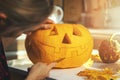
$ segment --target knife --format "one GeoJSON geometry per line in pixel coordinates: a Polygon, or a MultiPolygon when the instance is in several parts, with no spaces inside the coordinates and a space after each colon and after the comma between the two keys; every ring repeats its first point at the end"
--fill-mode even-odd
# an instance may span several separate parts
{"type": "Polygon", "coordinates": [[[52,62],[57,62],[58,63],[66,58],[64,57],[65,58],[61,58],[54,61],[52,62]]]}
{"type": "Polygon", "coordinates": [[[43,80],[56,80],[56,79],[49,77],[47,77],[43,80]]]}

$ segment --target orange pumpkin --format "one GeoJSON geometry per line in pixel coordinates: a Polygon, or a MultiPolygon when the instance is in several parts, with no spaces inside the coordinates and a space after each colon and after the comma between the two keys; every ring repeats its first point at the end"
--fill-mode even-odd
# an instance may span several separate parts
{"type": "Polygon", "coordinates": [[[90,33],[89,33],[88,29],[83,26],[79,24],[50,24],[51,28],[51,29],[44,30],[40,30],[36,31],[30,35],[26,37],[25,44],[26,49],[29,59],[34,63],[41,61],[42,62],[48,63],[48,64],[56,60],[63,58],[65,58],[65,59],[57,63],[58,64],[54,67],[57,68],[69,68],[78,67],[82,65],[90,58],[92,49],[93,49],[93,40],[90,33]]]}
{"type": "MultiPolygon", "coordinates": [[[[102,61],[102,62],[107,63],[113,63],[119,60],[119,56],[120,52],[118,52],[116,46],[114,45],[115,46],[111,45],[110,40],[104,40],[101,42],[98,52],[99,50],[99,55],[102,61]]],[[[114,44],[115,44],[115,43],[114,42],[114,44]]]]}

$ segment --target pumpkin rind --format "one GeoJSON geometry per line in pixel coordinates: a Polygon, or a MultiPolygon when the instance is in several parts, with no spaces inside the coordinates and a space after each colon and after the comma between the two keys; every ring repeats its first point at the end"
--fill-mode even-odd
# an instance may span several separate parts
{"type": "Polygon", "coordinates": [[[26,37],[25,43],[25,47],[29,58],[33,63],[40,62],[38,61],[44,62],[49,64],[50,63],[61,58],[66,58],[57,64],[55,67],[56,68],[69,68],[78,67],[82,65],[90,58],[92,49],[93,49],[93,40],[91,35],[88,30],[88,29],[83,26],[79,24],[50,24],[51,28],[52,29],[43,30],[39,30],[26,37]]]}
{"type": "Polygon", "coordinates": [[[99,50],[99,55],[102,61],[102,62],[107,63],[114,63],[118,61],[119,59],[119,54],[120,52],[117,52],[116,47],[111,45],[110,42],[110,40],[103,40],[100,45],[99,48],[98,52],[99,50]]]}

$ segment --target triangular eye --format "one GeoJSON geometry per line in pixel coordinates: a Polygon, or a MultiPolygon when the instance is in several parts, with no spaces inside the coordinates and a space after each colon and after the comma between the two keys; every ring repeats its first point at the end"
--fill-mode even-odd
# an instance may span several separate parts
{"type": "Polygon", "coordinates": [[[66,33],[63,39],[62,43],[69,44],[71,44],[71,42],[69,37],[66,33]]]}
{"type": "Polygon", "coordinates": [[[81,36],[81,32],[79,31],[80,30],[75,27],[73,27],[73,35],[77,36],[81,36]]]}
{"type": "Polygon", "coordinates": [[[51,30],[50,35],[58,35],[58,33],[56,27],[55,27],[51,30]]]}

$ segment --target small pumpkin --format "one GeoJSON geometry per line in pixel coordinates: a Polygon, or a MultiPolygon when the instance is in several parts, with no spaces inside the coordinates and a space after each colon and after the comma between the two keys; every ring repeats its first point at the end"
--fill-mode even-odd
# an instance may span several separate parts
{"type": "Polygon", "coordinates": [[[117,61],[118,61],[120,52],[117,51],[116,46],[110,45],[114,43],[111,43],[111,41],[106,39],[102,41],[99,47],[99,51],[98,49],[99,53],[99,55],[102,61],[102,62],[107,63],[113,63],[117,61]]]}
{"type": "Polygon", "coordinates": [[[57,68],[69,68],[78,67],[85,63],[90,57],[91,56],[91,52],[93,48],[93,39],[88,29],[83,26],[79,24],[50,24],[51,28],[46,30],[38,30],[34,32],[30,35],[26,37],[25,44],[25,46],[29,59],[34,63],[41,61],[42,62],[48,63],[48,64],[56,60],[63,58],[65,58],[65,59],[57,63],[58,64],[54,67],[57,68]]]}

